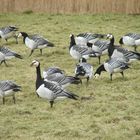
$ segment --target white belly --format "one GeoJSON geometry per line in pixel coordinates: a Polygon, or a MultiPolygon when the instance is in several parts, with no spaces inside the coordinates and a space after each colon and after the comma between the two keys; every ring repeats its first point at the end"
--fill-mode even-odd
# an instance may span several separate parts
{"type": "Polygon", "coordinates": [[[41,85],[36,91],[38,95],[42,98],[50,100],[53,100],[54,99],[53,92],[48,89],[43,86],[45,85],[41,85]]]}
{"type": "Polygon", "coordinates": [[[34,49],[36,49],[36,43],[32,40],[27,37],[26,37],[25,41],[25,45],[29,48],[33,50],[34,49]]]}

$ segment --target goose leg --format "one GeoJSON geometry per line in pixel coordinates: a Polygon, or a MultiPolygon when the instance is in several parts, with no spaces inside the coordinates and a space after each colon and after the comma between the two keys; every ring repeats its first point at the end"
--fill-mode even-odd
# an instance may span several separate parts
{"type": "Polygon", "coordinates": [[[50,106],[52,109],[54,101],[50,101],[50,106]]]}
{"type": "Polygon", "coordinates": [[[98,57],[99,63],[100,65],[100,61],[101,57],[99,55],[98,57]]]}
{"type": "Polygon", "coordinates": [[[5,103],[5,97],[2,98],[3,102],[3,106],[5,103]]]}
{"type": "Polygon", "coordinates": [[[42,49],[40,49],[40,52],[42,56],[42,49]]]}
{"type": "Polygon", "coordinates": [[[112,82],[112,74],[110,74],[110,79],[112,82]]]}
{"type": "Polygon", "coordinates": [[[4,39],[6,40],[7,43],[8,41],[8,39],[4,39]]]}
{"type": "Polygon", "coordinates": [[[124,80],[124,75],[123,71],[121,72],[120,72],[124,80]]]}
{"type": "Polygon", "coordinates": [[[0,66],[3,62],[7,68],[7,66],[8,66],[5,60],[2,60],[0,64],[0,66]]]}
{"type": "Polygon", "coordinates": [[[16,103],[16,99],[14,94],[13,97],[14,105],[16,103]]]}
{"type": "Polygon", "coordinates": [[[89,77],[87,77],[87,87],[89,83],[89,77]]]}
{"type": "Polygon", "coordinates": [[[16,39],[16,44],[18,44],[18,38],[15,34],[14,38],[16,39]]]}
{"type": "Polygon", "coordinates": [[[137,46],[134,46],[134,51],[137,52],[137,46]]]}
{"type": "Polygon", "coordinates": [[[31,50],[31,52],[29,56],[29,57],[33,54],[34,50],[31,50]]]}

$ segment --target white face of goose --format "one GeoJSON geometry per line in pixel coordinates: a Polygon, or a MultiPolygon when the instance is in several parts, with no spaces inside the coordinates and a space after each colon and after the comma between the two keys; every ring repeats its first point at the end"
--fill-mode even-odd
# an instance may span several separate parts
{"type": "Polygon", "coordinates": [[[96,73],[94,76],[95,79],[98,79],[100,75],[96,73]]]}
{"type": "Polygon", "coordinates": [[[113,35],[111,34],[107,34],[107,38],[110,39],[114,38],[113,37],[113,35]]]}
{"type": "Polygon", "coordinates": [[[18,38],[23,36],[22,35],[20,32],[17,36],[18,38]]]}
{"type": "Polygon", "coordinates": [[[34,60],[33,60],[30,66],[33,66],[38,67],[40,63],[38,62],[40,61],[34,60]]]}

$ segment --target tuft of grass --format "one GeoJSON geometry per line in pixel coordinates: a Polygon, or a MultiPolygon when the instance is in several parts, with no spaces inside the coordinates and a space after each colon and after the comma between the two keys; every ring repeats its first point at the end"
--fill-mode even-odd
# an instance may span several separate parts
{"type": "MultiPolygon", "coordinates": [[[[29,66],[33,59],[38,59],[41,63],[41,72],[46,67],[56,66],[64,69],[67,75],[74,75],[75,64],[79,63],[70,56],[68,47],[70,41],[69,36],[71,33],[76,34],[84,32],[103,33],[112,33],[115,37],[115,41],[117,45],[120,37],[126,33],[131,32],[135,32],[140,33],[140,15],[106,14],[100,14],[94,15],[90,14],[72,15],[38,13],[34,13],[29,10],[23,13],[13,14],[12,13],[6,14],[0,14],[0,27],[7,25],[18,25],[20,31],[24,31],[30,34],[39,34],[45,37],[50,41],[54,43],[56,47],[43,49],[43,54],[41,57],[39,50],[35,50],[32,56],[28,58],[30,51],[23,43],[23,39],[19,37],[19,44],[15,44],[15,39],[9,39],[7,44],[3,39],[0,43],[7,45],[11,49],[17,52],[23,56],[23,60],[13,59],[7,61],[8,67],[1,65],[0,68],[0,79],[4,80],[8,79],[13,80],[17,83],[22,86],[22,92],[17,93],[16,96],[17,103],[14,105],[11,97],[6,97],[6,104],[2,106],[2,100],[0,100],[0,139],[17,140],[23,140],[27,139],[34,140],[42,139],[53,140],[80,140],[95,140],[99,139],[106,140],[138,140],[140,137],[140,113],[139,108],[140,106],[139,97],[140,85],[139,87],[140,77],[139,75],[140,71],[140,62],[135,62],[131,65],[131,69],[124,71],[125,79],[123,79],[119,73],[113,75],[113,81],[110,81],[109,74],[104,72],[98,79],[91,79],[87,88],[85,79],[82,85],[72,85],[67,89],[80,96],[79,101],[67,100],[55,102],[54,107],[51,109],[47,101],[37,97],[35,90],[36,69],[29,66]],[[89,97],[92,93],[93,98],[89,100],[81,100],[81,97],[89,97]]],[[[98,66],[98,59],[92,58],[87,61],[93,65],[95,71],[98,66]]],[[[104,55],[101,59],[102,64],[109,57],[104,55]]],[[[134,48],[129,47],[130,51],[134,48]]],[[[138,48],[138,52],[140,52],[140,48],[138,48]]]]}

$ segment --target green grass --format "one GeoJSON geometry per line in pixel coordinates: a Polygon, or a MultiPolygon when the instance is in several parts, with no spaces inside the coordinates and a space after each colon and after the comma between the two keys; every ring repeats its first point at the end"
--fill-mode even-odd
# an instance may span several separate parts
{"type": "MultiPolygon", "coordinates": [[[[94,97],[90,100],[80,100],[76,101],[70,100],[59,101],[54,104],[54,108],[50,108],[49,103],[45,100],[38,98],[35,93],[35,82],[36,76],[35,69],[29,66],[33,59],[40,60],[42,71],[44,67],[57,66],[65,70],[68,75],[74,75],[74,70],[76,62],[69,54],[68,48],[69,42],[69,35],[72,33],[77,34],[83,32],[108,33],[113,33],[116,39],[117,44],[119,39],[123,34],[130,32],[135,32],[140,33],[140,15],[116,15],[112,14],[94,15],[71,15],[51,14],[53,15],[45,14],[37,14],[29,12],[25,12],[21,14],[0,14],[0,27],[7,25],[12,24],[19,26],[20,30],[32,34],[38,33],[47,38],[55,44],[55,48],[44,49],[42,57],[37,49],[32,56],[28,57],[30,50],[22,43],[22,39],[19,40],[19,44],[15,44],[14,39],[9,40],[7,44],[10,48],[23,55],[24,59],[23,60],[13,59],[7,62],[10,67],[0,66],[0,79],[6,79],[13,80],[22,86],[22,92],[16,94],[17,103],[13,104],[11,97],[6,98],[6,104],[2,106],[2,100],[0,100],[0,139],[5,140],[23,140],[27,139],[32,140],[85,140],[140,140],[140,89],[140,62],[134,62],[131,66],[131,68],[125,71],[125,79],[122,79],[120,74],[113,75],[113,82],[109,81],[109,73],[103,73],[99,79],[91,79],[88,87],[86,87],[86,81],[84,80],[82,85],[77,86],[73,85],[69,87],[69,90],[80,96],[89,96],[91,93],[94,97]]],[[[94,72],[98,66],[98,58],[93,58],[88,61],[94,65],[94,72]]],[[[107,56],[103,56],[101,60],[103,63],[107,58],[107,56]]],[[[5,43],[4,39],[1,43],[5,43]]],[[[138,50],[140,53],[140,48],[138,50]]]]}

